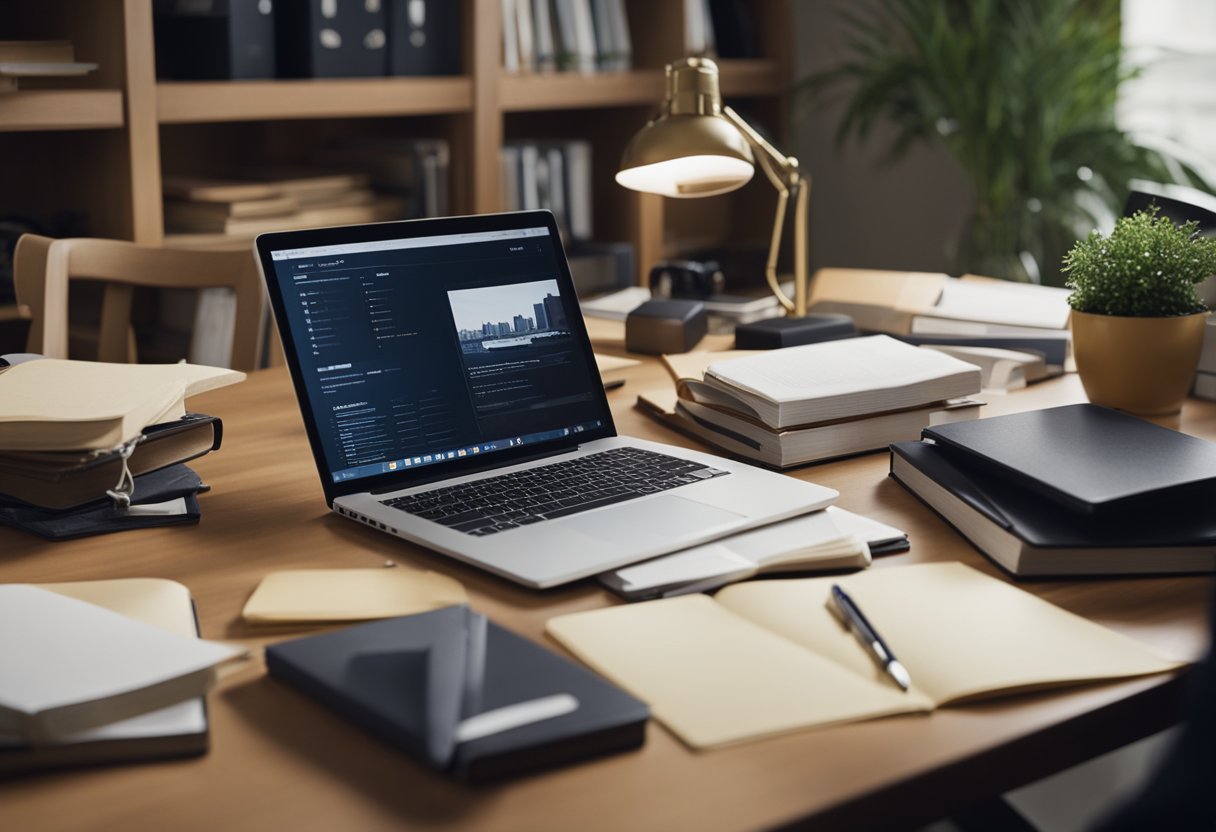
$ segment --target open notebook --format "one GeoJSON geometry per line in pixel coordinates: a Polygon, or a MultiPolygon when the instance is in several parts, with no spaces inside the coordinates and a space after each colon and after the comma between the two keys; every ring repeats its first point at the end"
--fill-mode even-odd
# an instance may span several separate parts
{"type": "Polygon", "coordinates": [[[956,562],[886,568],[845,577],[753,582],[728,587],[713,597],[694,595],[560,616],[548,622],[547,631],[586,663],[649,704],[654,716],[693,748],[708,748],[819,725],[931,710],[942,705],[1021,690],[1164,672],[1185,663],[1160,656],[1133,640],[1056,607],[1024,591],[956,562]],[[905,693],[896,687],[827,607],[832,583],[845,587],[911,674],[913,688],[905,693]]]}

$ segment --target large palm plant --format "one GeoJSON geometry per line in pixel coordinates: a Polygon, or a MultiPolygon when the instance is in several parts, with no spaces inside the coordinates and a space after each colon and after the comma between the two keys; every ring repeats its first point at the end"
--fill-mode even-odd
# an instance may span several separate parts
{"type": "Polygon", "coordinates": [[[1074,240],[1091,230],[1105,212],[1119,213],[1132,178],[1170,181],[1166,160],[1115,127],[1114,110],[1118,86],[1131,73],[1121,64],[1118,0],[881,0],[842,11],[848,20],[848,59],[803,83],[804,104],[817,105],[826,90],[842,91],[848,97],[836,139],[866,138],[879,120],[891,121],[896,129],[888,154],[897,159],[915,142],[941,142],[962,168],[975,190],[971,216],[951,245],[954,270],[1058,283],[1060,256],[1074,240]]]}

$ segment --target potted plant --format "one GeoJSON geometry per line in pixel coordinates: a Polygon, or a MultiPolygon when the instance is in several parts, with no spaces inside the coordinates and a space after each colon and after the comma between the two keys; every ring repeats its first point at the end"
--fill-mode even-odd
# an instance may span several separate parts
{"type": "Polygon", "coordinates": [[[838,143],[854,137],[862,141],[890,126],[889,159],[900,159],[916,143],[940,144],[957,162],[972,185],[973,201],[968,218],[951,246],[951,271],[1060,285],[1057,263],[1074,239],[1121,212],[1132,179],[1172,182],[1176,173],[1189,184],[1203,184],[1195,171],[1140,143],[1114,123],[1119,83],[1135,74],[1122,63],[1119,0],[1026,0],[1022,2],[942,2],[938,0],[876,0],[870,3],[840,5],[848,25],[843,62],[802,82],[800,100],[805,115],[818,115],[830,92],[844,93],[845,102],[837,133],[838,143]]]}
{"type": "Polygon", "coordinates": [[[1070,299],[1075,362],[1088,398],[1094,402],[1146,416],[1178,412],[1193,380],[1202,346],[1207,308],[1196,292],[1196,285],[1216,272],[1216,239],[1200,238],[1195,221],[1178,226],[1153,207],[1118,220],[1108,237],[1096,231],[1074,245],[1063,261],[1067,287],[1073,290],[1070,299]]]}

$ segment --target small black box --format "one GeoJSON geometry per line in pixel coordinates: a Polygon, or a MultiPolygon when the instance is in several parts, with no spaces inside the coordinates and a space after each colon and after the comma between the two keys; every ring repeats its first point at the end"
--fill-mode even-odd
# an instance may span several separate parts
{"type": "Polygon", "coordinates": [[[741,325],[735,331],[735,349],[775,349],[812,343],[854,337],[858,334],[851,317],[841,314],[818,314],[797,318],[772,318],[741,325]]]}
{"type": "Polygon", "coordinates": [[[388,11],[389,39],[388,74],[395,76],[419,76],[458,75],[461,71],[460,18],[460,4],[451,0],[389,0],[388,11]]]}
{"type": "Polygon", "coordinates": [[[688,352],[705,336],[707,329],[707,315],[702,302],[689,300],[650,300],[630,312],[626,319],[626,331],[625,344],[628,351],[655,355],[688,352]]]}
{"type": "Polygon", "coordinates": [[[368,3],[363,0],[297,0],[289,3],[280,3],[276,11],[276,28],[279,77],[367,77],[384,76],[387,71],[387,14],[383,3],[368,3]]]}
{"type": "Polygon", "coordinates": [[[214,80],[275,78],[275,22],[274,5],[271,0],[156,0],[154,7],[154,29],[157,78],[174,80],[214,80]]]}

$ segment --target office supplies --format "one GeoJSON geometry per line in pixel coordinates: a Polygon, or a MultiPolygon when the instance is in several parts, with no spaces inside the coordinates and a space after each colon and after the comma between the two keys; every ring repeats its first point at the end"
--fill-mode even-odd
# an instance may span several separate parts
{"type": "Polygon", "coordinates": [[[736,349],[775,349],[857,336],[857,331],[850,317],[838,314],[821,314],[796,318],[769,318],[761,320],[743,322],[735,329],[736,349]]]}
{"type": "Polygon", "coordinates": [[[861,610],[846,592],[838,584],[833,584],[830,591],[829,602],[833,611],[837,613],[846,627],[853,632],[856,638],[890,678],[904,691],[909,690],[911,683],[908,673],[879,633],[875,630],[861,610]]]}
{"type": "Polygon", "coordinates": [[[911,347],[887,336],[871,336],[768,351],[751,357],[711,362],[705,370],[703,382],[687,381],[685,397],[708,403],[726,404],[775,428],[854,417],[915,407],[979,392],[980,374],[976,367],[948,356],[911,347]]]}
{"type": "Polygon", "coordinates": [[[1089,404],[1078,404],[1006,415],[969,424],[962,423],[926,428],[924,437],[942,446],[948,455],[959,455],[1073,511],[1094,513],[1115,511],[1144,501],[1185,500],[1216,493],[1216,445],[1111,409],[1089,404]]]}
{"type": "Polygon", "coordinates": [[[309,2],[304,4],[283,4],[275,7],[276,70],[279,77],[289,78],[354,77],[382,76],[386,74],[388,63],[387,10],[382,2],[361,4],[309,2]]]}
{"type": "Polygon", "coordinates": [[[242,654],[240,650],[221,644],[180,636],[134,620],[104,608],[29,585],[0,585],[0,653],[5,668],[0,680],[0,729],[34,743],[64,738],[78,732],[158,709],[201,695],[213,684],[215,667],[242,654]]]}
{"type": "Polygon", "coordinates": [[[930,563],[870,570],[843,578],[755,581],[729,586],[712,597],[693,595],[562,615],[548,621],[547,632],[592,667],[648,703],[655,717],[693,748],[709,748],[815,726],[903,713],[927,712],[939,706],[1025,690],[1163,672],[1184,664],[1158,655],[1133,640],[1063,610],[1017,588],[958,563],[930,563]],[[868,614],[875,628],[893,638],[913,683],[907,693],[895,687],[827,606],[833,581],[846,588],[868,614]]]}
{"type": "Polygon", "coordinates": [[[184,413],[184,398],[244,380],[244,373],[226,369],[184,364],[147,365],[117,364],[48,358],[20,363],[0,373],[0,450],[68,451],[73,450],[112,449],[137,437],[148,425],[181,417],[184,413]]]}
{"type": "Polygon", "coordinates": [[[272,645],[265,651],[268,671],[429,766],[463,779],[478,781],[572,761],[584,757],[635,747],[642,743],[648,711],[643,703],[558,655],[499,626],[465,606],[456,606],[272,645]]]}
{"type": "Polygon", "coordinates": [[[402,616],[468,602],[463,585],[450,577],[434,572],[395,566],[390,568],[286,570],[270,573],[262,579],[242,610],[242,619],[252,624],[291,624],[369,620],[402,616]]]}
{"type": "Polygon", "coordinates": [[[642,600],[708,591],[761,574],[865,569],[870,563],[871,556],[908,550],[907,536],[901,530],[831,505],[826,509],[660,557],[599,575],[600,582],[627,600],[642,600]]]}
{"type": "Polygon", "coordinates": [[[625,338],[626,349],[632,352],[656,355],[686,352],[694,348],[707,332],[707,317],[703,303],[695,300],[680,299],[656,300],[648,300],[628,313],[625,320],[626,329],[625,338]]]}
{"type": "MultiPolygon", "coordinates": [[[[206,752],[208,745],[208,719],[203,697],[197,697],[160,709],[32,746],[14,733],[0,733],[0,774],[25,773],[48,768],[197,755],[206,752]]],[[[181,584],[164,579],[135,578],[127,579],[41,584],[36,588],[106,608],[134,620],[185,638],[196,638],[198,628],[189,591],[181,584]]]]}
{"type": "Polygon", "coordinates": [[[898,442],[891,446],[891,476],[935,510],[996,563],[1016,576],[1151,574],[1216,571],[1216,522],[1208,509],[1210,500],[1154,502],[1099,514],[1074,511],[1044,496],[1039,489],[1024,487],[939,446],[920,442],[898,442]]]}
{"type": "Polygon", "coordinates": [[[24,530],[50,540],[60,540],[144,528],[197,523],[201,517],[196,495],[207,488],[196,473],[183,464],[175,464],[128,480],[129,496],[116,491],[121,500],[108,494],[86,503],[60,510],[37,507],[0,495],[0,524],[24,530]]]}
{"type": "Polygon", "coordinates": [[[131,443],[130,454],[124,458],[127,448],[93,451],[20,451],[0,452],[0,499],[7,496],[37,507],[58,510],[70,508],[98,499],[117,486],[124,475],[124,461],[130,475],[135,477],[178,463],[189,461],[219,448],[222,440],[222,421],[216,417],[188,412],[180,419],[148,425],[131,443]]]}
{"type": "Polygon", "coordinates": [[[553,214],[535,211],[261,235],[256,243],[327,502],[341,516],[430,547],[531,587],[551,586],[827,506],[837,492],[695,451],[617,436],[565,263],[553,214]]]}

